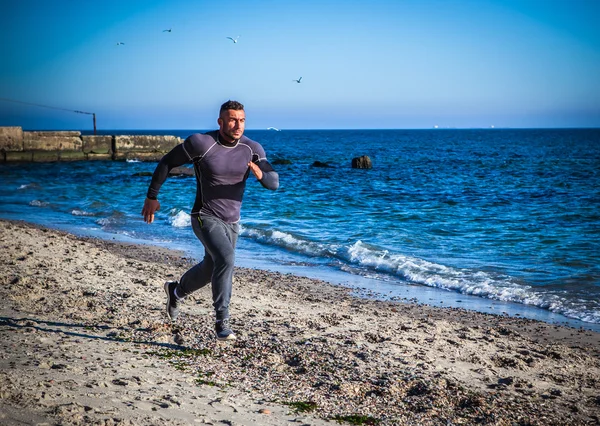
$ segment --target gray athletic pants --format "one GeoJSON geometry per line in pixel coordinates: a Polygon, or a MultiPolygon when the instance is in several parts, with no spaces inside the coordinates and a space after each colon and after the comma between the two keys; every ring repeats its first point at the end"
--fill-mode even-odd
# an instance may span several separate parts
{"type": "Polygon", "coordinates": [[[216,313],[216,319],[220,320],[229,317],[229,305],[231,297],[235,255],[235,248],[239,231],[239,223],[229,224],[215,217],[202,215],[200,216],[192,215],[192,227],[195,234],[205,247],[205,256],[201,262],[189,270],[181,277],[177,289],[177,293],[180,297],[184,297],[203,287],[212,282],[213,305],[216,313]]]}

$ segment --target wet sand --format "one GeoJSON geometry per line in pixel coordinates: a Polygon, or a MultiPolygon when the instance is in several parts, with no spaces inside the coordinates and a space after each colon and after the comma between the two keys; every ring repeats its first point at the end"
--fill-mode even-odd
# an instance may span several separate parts
{"type": "Polygon", "coordinates": [[[179,319],[172,325],[165,315],[163,282],[178,278],[191,264],[181,253],[154,246],[124,244],[80,237],[21,222],[0,221],[1,292],[0,321],[0,424],[182,425],[193,424],[272,425],[378,424],[382,425],[513,424],[559,425],[600,424],[600,334],[531,320],[401,302],[382,302],[352,297],[351,290],[318,280],[246,268],[236,268],[231,309],[233,327],[239,339],[234,342],[217,342],[214,336],[210,288],[204,288],[185,302],[179,319]]]}

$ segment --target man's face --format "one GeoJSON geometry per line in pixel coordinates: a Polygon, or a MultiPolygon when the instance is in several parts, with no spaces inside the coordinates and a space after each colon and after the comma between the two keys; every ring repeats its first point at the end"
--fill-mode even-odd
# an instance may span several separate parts
{"type": "Polygon", "coordinates": [[[231,140],[235,140],[239,139],[243,135],[245,127],[245,112],[242,110],[224,110],[221,114],[218,120],[219,128],[220,126],[220,132],[231,140]]]}

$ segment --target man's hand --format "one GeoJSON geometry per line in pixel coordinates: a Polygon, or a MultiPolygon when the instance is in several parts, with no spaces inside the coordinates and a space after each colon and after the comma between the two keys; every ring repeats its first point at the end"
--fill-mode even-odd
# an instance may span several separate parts
{"type": "Polygon", "coordinates": [[[144,204],[141,214],[142,214],[146,223],[151,224],[154,220],[156,210],[157,212],[160,208],[160,202],[157,200],[152,200],[146,197],[144,204]]]}
{"type": "Polygon", "coordinates": [[[263,176],[263,172],[262,171],[257,164],[253,163],[254,162],[249,162],[248,165],[253,174],[255,175],[258,180],[261,180],[263,176]]]}

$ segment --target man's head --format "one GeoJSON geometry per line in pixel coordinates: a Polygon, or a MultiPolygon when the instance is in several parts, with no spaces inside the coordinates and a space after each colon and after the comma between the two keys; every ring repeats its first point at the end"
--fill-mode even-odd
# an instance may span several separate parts
{"type": "Polygon", "coordinates": [[[245,128],[245,114],[244,107],[240,102],[230,100],[221,105],[218,121],[221,136],[222,136],[229,142],[240,139],[244,132],[245,128]]]}

